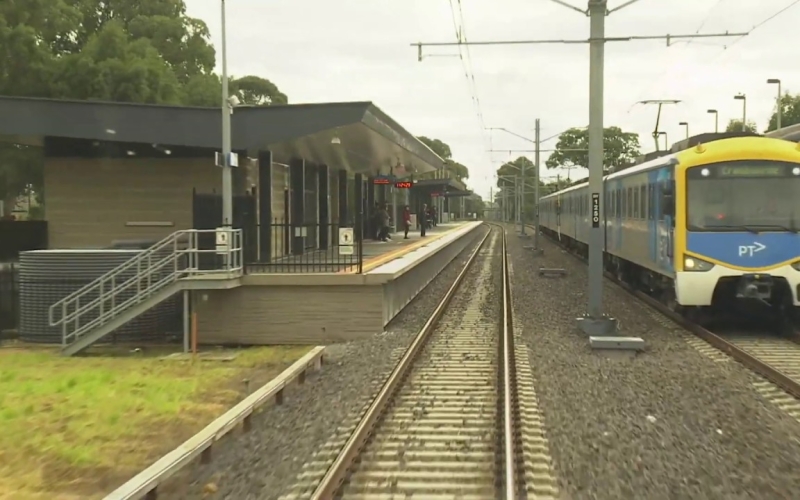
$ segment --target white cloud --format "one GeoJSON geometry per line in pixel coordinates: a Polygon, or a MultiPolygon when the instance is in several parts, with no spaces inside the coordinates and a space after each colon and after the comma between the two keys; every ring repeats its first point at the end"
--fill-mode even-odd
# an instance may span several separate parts
{"type": "MultiPolygon", "coordinates": [[[[229,71],[233,74],[254,74],[271,79],[294,102],[371,100],[413,133],[441,139],[451,145],[455,158],[471,168],[470,186],[486,196],[494,171],[509,154],[488,154],[490,132],[482,131],[460,59],[449,57],[431,57],[419,62],[412,43],[456,40],[449,0],[295,0],[278,2],[258,0],[227,0],[229,71]]],[[[667,48],[664,40],[607,43],[605,73],[605,123],[639,133],[645,151],[654,148],[650,134],[655,124],[656,108],[634,104],[643,99],[681,99],[680,104],[663,108],[661,127],[673,142],[683,137],[679,121],[689,121],[691,133],[713,130],[713,117],[706,113],[707,108],[719,109],[721,128],[732,118],[741,118],[741,101],[733,101],[734,93],[747,93],[748,117],[764,128],[774,105],[776,89],[766,84],[766,78],[781,78],[786,89],[800,92],[800,70],[794,63],[797,58],[795,38],[800,15],[800,6],[779,16],[744,38],[695,39],[690,43],[683,41],[667,48]]],[[[588,122],[588,45],[529,45],[525,46],[472,46],[470,52],[480,106],[486,127],[504,127],[532,138],[535,117],[542,118],[543,138],[588,122]]],[[[686,34],[717,32],[744,32],[786,6],[791,0],[669,0],[643,0],[607,17],[606,36],[686,34]]],[[[547,0],[461,0],[468,40],[587,39],[589,19],[547,0]]],[[[220,0],[186,0],[189,14],[209,23],[215,47],[220,48],[220,0]]],[[[496,149],[531,149],[530,144],[501,132],[493,132],[490,141],[496,149]]],[[[425,54],[458,54],[456,46],[423,48],[425,54]]],[[[585,1],[571,0],[574,5],[583,6],[585,1]]],[[[611,8],[623,0],[611,0],[611,8]]]]}

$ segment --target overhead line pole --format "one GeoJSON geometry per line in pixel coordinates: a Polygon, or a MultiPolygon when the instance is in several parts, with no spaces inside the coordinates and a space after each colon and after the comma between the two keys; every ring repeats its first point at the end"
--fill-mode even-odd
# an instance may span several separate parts
{"type": "MultiPolygon", "coordinates": [[[[609,12],[607,0],[588,0],[588,8],[584,10],[574,6],[563,0],[551,0],[560,5],[588,16],[590,20],[590,34],[588,39],[562,39],[459,42],[422,43],[410,44],[417,47],[420,61],[423,46],[498,45],[575,44],[589,43],[590,47],[589,136],[589,190],[591,194],[591,215],[592,223],[589,239],[589,292],[587,314],[577,320],[582,331],[590,336],[593,346],[597,336],[612,335],[617,329],[617,321],[603,313],[603,229],[600,224],[603,220],[603,147],[604,47],[606,42],[645,40],[665,40],[669,47],[673,40],[686,39],[746,36],[750,33],[685,34],[680,35],[605,37],[605,16],[633,4],[639,0],[627,0],[609,12]]],[[[643,342],[640,338],[631,338],[631,347],[640,348],[643,342]]]]}

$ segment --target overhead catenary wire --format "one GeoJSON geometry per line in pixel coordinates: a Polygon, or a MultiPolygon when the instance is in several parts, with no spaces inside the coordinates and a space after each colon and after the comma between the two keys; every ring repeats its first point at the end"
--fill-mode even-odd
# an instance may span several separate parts
{"type": "Polygon", "coordinates": [[[449,5],[457,43],[458,41],[459,56],[467,83],[468,89],[477,119],[478,124],[483,142],[486,144],[487,138],[485,131],[485,124],[474,72],[470,50],[468,45],[461,45],[468,41],[466,33],[466,25],[461,0],[449,0],[449,5]]]}
{"type": "MultiPolygon", "coordinates": [[[[800,0],[792,0],[791,2],[765,18],[753,26],[745,32],[746,34],[739,37],[729,44],[724,44],[722,50],[704,62],[708,64],[716,60],[721,56],[729,51],[731,47],[742,41],[745,37],[750,35],[761,27],[785,13],[800,3],[800,0]]],[[[663,82],[665,76],[671,73],[675,65],[673,64],[657,77],[650,81],[649,86],[637,97],[637,103],[641,98],[645,92],[649,92],[655,84],[663,82]]],[[[699,34],[700,31],[713,16],[712,15],[716,9],[724,0],[718,0],[707,13],[697,29],[695,34],[699,34]]],[[[679,77],[684,74],[685,70],[676,75],[679,77]]],[[[690,39],[686,46],[687,46],[695,39],[690,39]]],[[[632,110],[635,104],[628,110],[628,114],[632,110]]],[[[694,42],[697,46],[701,43],[694,42]]]]}

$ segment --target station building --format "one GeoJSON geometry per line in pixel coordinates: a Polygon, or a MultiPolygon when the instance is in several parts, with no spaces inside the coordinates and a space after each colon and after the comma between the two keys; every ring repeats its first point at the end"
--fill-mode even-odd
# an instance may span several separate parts
{"type": "MultiPolygon", "coordinates": [[[[473,229],[448,239],[459,227],[447,227],[422,242],[419,238],[385,247],[370,242],[370,209],[376,202],[388,204],[396,222],[403,204],[418,212],[422,204],[470,193],[453,179],[432,179],[415,183],[411,189],[400,189],[377,179],[409,180],[443,170],[443,160],[371,102],[308,104],[262,107],[237,107],[231,112],[232,150],[239,155],[238,167],[233,169],[234,221],[222,221],[221,170],[214,163],[214,154],[221,149],[221,109],[0,97],[0,115],[14,119],[0,121],[0,140],[42,148],[47,248],[76,250],[127,246],[145,248],[182,230],[213,230],[228,223],[242,232],[242,265],[237,275],[225,280],[180,280],[174,292],[182,291],[195,318],[200,343],[304,343],[343,339],[378,331],[436,274],[450,254],[463,244],[451,245],[473,229]],[[412,263],[420,275],[409,285],[374,271],[416,250],[418,255],[439,255],[432,268],[412,263]],[[355,228],[359,255],[341,256],[337,247],[340,228],[355,228]],[[419,252],[438,238],[444,247],[419,252]]],[[[135,310],[107,320],[92,320],[99,330],[111,330],[135,310]]],[[[141,300],[156,302],[164,293],[156,291],[141,300]]]]}

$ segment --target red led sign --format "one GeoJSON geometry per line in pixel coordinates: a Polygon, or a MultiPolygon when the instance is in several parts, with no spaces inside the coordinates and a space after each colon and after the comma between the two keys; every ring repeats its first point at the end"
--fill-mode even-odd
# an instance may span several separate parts
{"type": "Polygon", "coordinates": [[[413,186],[413,182],[409,181],[399,181],[395,183],[395,187],[399,189],[409,189],[413,186]]]}
{"type": "Polygon", "coordinates": [[[377,185],[388,185],[390,184],[390,180],[388,178],[384,177],[373,178],[373,183],[377,185]]]}

